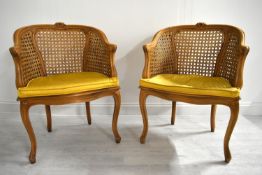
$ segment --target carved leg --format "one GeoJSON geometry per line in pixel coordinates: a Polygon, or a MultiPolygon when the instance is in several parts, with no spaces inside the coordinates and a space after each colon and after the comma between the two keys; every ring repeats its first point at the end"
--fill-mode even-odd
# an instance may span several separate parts
{"type": "Polygon", "coordinates": [[[231,114],[229,122],[224,139],[224,148],[225,162],[229,163],[231,159],[231,155],[229,147],[229,141],[234,128],[238,118],[239,108],[239,103],[237,102],[230,105],[231,114]]]}
{"type": "Polygon", "coordinates": [[[47,128],[48,132],[51,132],[52,130],[52,121],[51,114],[50,105],[45,105],[45,109],[47,118],[47,128]]]}
{"type": "Polygon", "coordinates": [[[217,106],[213,104],[212,106],[211,104],[211,115],[210,122],[211,128],[211,132],[214,132],[215,130],[215,118],[216,110],[217,106]]]}
{"type": "Polygon", "coordinates": [[[90,107],[90,102],[87,102],[85,103],[86,107],[86,111],[88,124],[91,125],[91,114],[90,110],[91,112],[90,107]]]}
{"type": "Polygon", "coordinates": [[[173,101],[172,104],[172,110],[171,121],[171,125],[174,125],[175,121],[176,109],[176,101],[173,101]]]}
{"type": "Polygon", "coordinates": [[[146,94],[145,93],[142,89],[140,92],[139,104],[140,102],[140,108],[143,120],[143,129],[142,133],[140,137],[140,143],[143,144],[145,143],[146,135],[147,137],[148,127],[148,120],[146,106],[146,99],[148,95],[146,94]]]}
{"type": "Polygon", "coordinates": [[[120,143],[121,139],[121,135],[120,137],[117,127],[117,123],[120,109],[121,101],[121,97],[119,89],[113,96],[115,104],[113,117],[112,124],[112,129],[115,139],[116,143],[120,143]]]}
{"type": "Polygon", "coordinates": [[[31,150],[29,156],[29,160],[32,164],[36,162],[36,151],[37,145],[35,136],[29,117],[29,110],[30,106],[25,102],[20,102],[20,111],[22,120],[25,127],[27,131],[31,144],[31,150]]]}

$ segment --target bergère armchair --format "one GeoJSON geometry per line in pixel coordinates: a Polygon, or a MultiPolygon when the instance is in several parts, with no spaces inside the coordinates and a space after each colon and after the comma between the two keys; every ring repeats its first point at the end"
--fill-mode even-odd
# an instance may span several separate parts
{"type": "Polygon", "coordinates": [[[104,33],[101,31],[92,27],[77,25],[66,25],[62,23],[57,23],[53,25],[35,25],[23,27],[15,31],[14,36],[14,47],[10,47],[10,51],[14,60],[16,71],[16,84],[18,91],[18,99],[20,102],[20,110],[23,123],[28,133],[31,144],[31,151],[29,155],[29,159],[32,164],[36,161],[36,139],[29,117],[29,108],[34,105],[43,104],[45,107],[47,118],[47,130],[51,133],[52,127],[50,105],[60,105],[79,102],[85,102],[88,124],[91,124],[90,101],[105,96],[113,96],[115,104],[112,125],[113,134],[117,143],[119,143],[121,139],[117,129],[117,123],[120,107],[121,100],[119,88],[119,83],[116,70],[114,64],[114,56],[116,49],[116,45],[109,43],[104,33]]]}
{"type": "Polygon", "coordinates": [[[171,124],[173,125],[175,121],[176,101],[179,101],[196,104],[211,104],[211,131],[214,132],[215,128],[215,120],[216,104],[227,105],[232,111],[224,139],[224,154],[226,162],[230,162],[231,158],[229,147],[229,142],[232,132],[237,121],[239,109],[240,91],[242,84],[243,68],[246,57],[250,49],[244,44],[244,32],[235,27],[226,25],[207,25],[203,23],[199,23],[195,25],[189,25],[170,27],[159,31],[154,37],[151,43],[147,44],[143,47],[145,55],[145,64],[142,77],[140,81],[140,107],[143,119],[143,130],[140,139],[140,143],[145,143],[148,127],[148,121],[146,107],[146,98],[150,95],[172,101],[172,107],[171,124]]]}

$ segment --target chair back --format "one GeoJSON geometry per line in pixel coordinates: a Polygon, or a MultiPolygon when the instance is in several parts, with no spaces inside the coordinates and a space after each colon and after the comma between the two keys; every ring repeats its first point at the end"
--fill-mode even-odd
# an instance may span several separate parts
{"type": "Polygon", "coordinates": [[[237,80],[237,75],[238,69],[241,69],[241,59],[245,57],[243,53],[244,39],[244,33],[239,29],[235,27],[226,25],[207,25],[203,23],[199,23],[196,25],[190,25],[170,27],[159,31],[154,37],[153,42],[155,45],[155,49],[150,54],[152,64],[150,68],[151,76],[159,74],[159,72],[164,73],[189,74],[193,74],[205,76],[218,76],[223,77],[229,80],[231,84],[235,84],[237,80]]]}
{"type": "Polygon", "coordinates": [[[14,41],[15,45],[14,48],[17,53],[17,64],[19,65],[22,76],[22,84],[25,85],[32,79],[37,77],[58,74],[79,72],[86,71],[100,72],[106,75],[110,76],[111,72],[109,54],[108,55],[109,49],[106,44],[108,41],[104,33],[99,30],[89,26],[73,25],[66,25],[62,23],[57,23],[53,25],[35,25],[23,27],[17,30],[14,35],[14,41]]]}

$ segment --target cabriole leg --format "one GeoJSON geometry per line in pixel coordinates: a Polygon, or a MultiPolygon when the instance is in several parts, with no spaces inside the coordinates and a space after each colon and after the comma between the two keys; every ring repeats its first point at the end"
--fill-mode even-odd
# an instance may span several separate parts
{"type": "Polygon", "coordinates": [[[226,132],[224,139],[224,148],[225,162],[229,163],[231,159],[231,155],[229,147],[229,143],[230,139],[232,133],[238,118],[239,108],[239,103],[237,102],[230,105],[231,114],[230,118],[226,132]]]}
{"type": "Polygon", "coordinates": [[[22,121],[27,131],[31,144],[31,150],[29,156],[29,160],[32,164],[36,162],[36,153],[37,145],[35,136],[29,117],[29,110],[30,106],[26,103],[28,102],[20,102],[20,110],[22,121]]]}
{"type": "Polygon", "coordinates": [[[140,143],[143,144],[145,143],[146,135],[147,137],[148,127],[148,120],[146,106],[146,99],[148,95],[142,90],[140,92],[139,102],[140,104],[140,108],[143,120],[143,129],[142,133],[140,137],[140,143]]]}
{"type": "Polygon", "coordinates": [[[118,118],[120,109],[121,101],[121,97],[119,89],[113,96],[115,104],[114,109],[112,124],[112,129],[115,139],[116,143],[120,143],[121,139],[121,137],[118,131],[117,126],[118,118]]]}

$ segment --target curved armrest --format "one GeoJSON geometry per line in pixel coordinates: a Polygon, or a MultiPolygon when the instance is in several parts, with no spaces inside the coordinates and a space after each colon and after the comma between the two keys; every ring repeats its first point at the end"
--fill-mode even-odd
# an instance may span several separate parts
{"type": "Polygon", "coordinates": [[[249,47],[244,45],[240,45],[235,51],[230,50],[225,52],[223,55],[222,60],[218,62],[218,66],[217,67],[218,69],[216,73],[215,72],[215,76],[219,76],[222,77],[226,79],[230,82],[233,87],[239,88],[241,89],[243,85],[243,72],[245,60],[249,51],[249,47]],[[235,52],[234,56],[232,56],[232,52],[233,53],[235,52]]]}
{"type": "Polygon", "coordinates": [[[83,70],[85,71],[89,71],[98,72],[106,75],[109,77],[116,77],[117,75],[114,59],[117,46],[114,44],[109,43],[105,35],[101,30],[96,29],[91,31],[88,37],[89,41],[87,43],[86,48],[84,54],[84,61],[83,70]]]}
{"type": "MultiPolygon", "coordinates": [[[[36,78],[42,76],[44,76],[44,72],[42,63],[38,60],[40,59],[32,59],[26,55],[27,51],[22,50],[21,53],[19,49],[19,48],[12,47],[9,49],[12,56],[15,64],[16,76],[16,86],[17,88],[21,87],[25,87],[31,79],[36,78]]],[[[34,57],[38,58],[38,56],[36,52],[34,56],[34,57]]]]}
{"type": "Polygon", "coordinates": [[[145,56],[145,62],[143,71],[142,78],[150,78],[151,76],[150,68],[151,58],[150,54],[154,48],[153,44],[151,43],[144,45],[143,48],[145,56]]]}
{"type": "Polygon", "coordinates": [[[237,87],[241,89],[243,85],[243,74],[244,64],[247,56],[249,52],[250,48],[247,46],[242,45],[240,51],[241,49],[240,53],[241,51],[240,55],[241,54],[238,65],[238,68],[236,74],[235,85],[234,83],[235,87],[237,87]]]}
{"type": "Polygon", "coordinates": [[[169,74],[176,73],[176,57],[175,53],[173,49],[173,45],[170,35],[169,37],[169,32],[166,32],[166,30],[162,30],[156,34],[151,42],[143,46],[144,51],[145,55],[145,63],[143,73],[143,78],[149,78],[155,75],[160,74],[169,74]]]}
{"type": "Polygon", "coordinates": [[[117,72],[115,66],[115,53],[117,49],[117,45],[109,43],[107,43],[107,45],[109,48],[110,54],[109,52],[110,56],[109,55],[110,59],[110,63],[111,73],[111,77],[115,77],[117,76],[117,72]]]}
{"type": "Polygon", "coordinates": [[[21,67],[20,69],[19,59],[19,55],[15,48],[14,47],[10,47],[12,48],[9,48],[9,50],[13,58],[15,65],[16,81],[16,87],[18,88],[23,86],[22,80],[21,67]]]}

